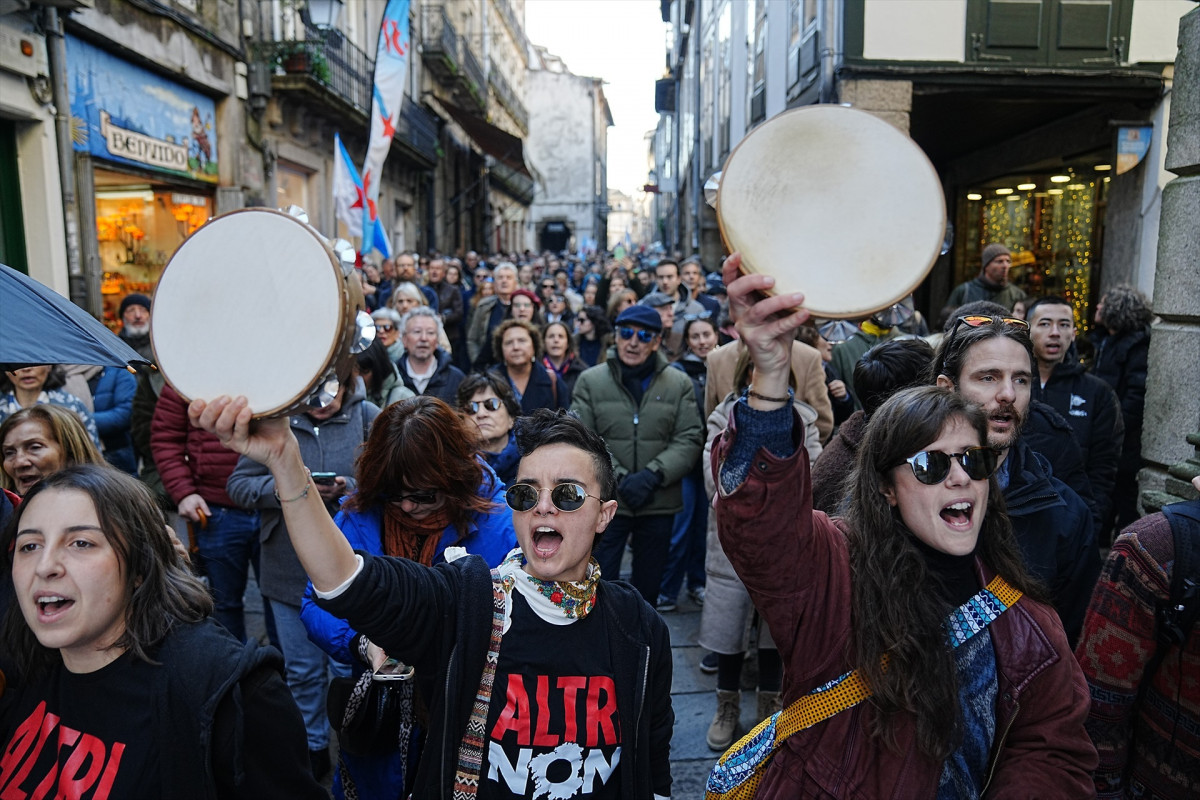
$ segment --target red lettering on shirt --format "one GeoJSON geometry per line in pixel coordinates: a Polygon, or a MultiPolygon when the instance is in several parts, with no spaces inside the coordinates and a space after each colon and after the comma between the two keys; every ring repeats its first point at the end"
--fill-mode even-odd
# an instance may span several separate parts
{"type": "Polygon", "coordinates": [[[522,675],[509,674],[506,696],[506,704],[492,732],[492,738],[502,740],[507,732],[512,731],[516,733],[518,746],[527,746],[530,742],[530,712],[528,696],[525,690],[522,675]]]}
{"type": "Polygon", "coordinates": [[[559,736],[548,733],[548,728],[550,716],[549,711],[549,676],[539,675],[537,679],[537,683],[535,724],[536,730],[533,742],[534,746],[556,747],[559,743],[559,736]]]}
{"type": "Polygon", "coordinates": [[[46,704],[42,701],[16,729],[0,760],[0,800],[80,800],[86,796],[94,800],[108,800],[118,771],[125,744],[114,743],[110,754],[107,745],[97,737],[60,724],[60,717],[46,711],[46,704]],[[38,762],[47,742],[57,729],[56,757],[31,791],[21,788],[30,784],[30,774],[38,762]]]}
{"type": "Polygon", "coordinates": [[[565,730],[563,736],[563,741],[576,741],[577,735],[577,695],[579,691],[585,689],[587,681],[585,677],[580,676],[560,677],[556,686],[563,691],[565,730]]]}
{"type": "Polygon", "coordinates": [[[609,676],[593,676],[588,679],[588,690],[586,704],[586,747],[596,747],[599,743],[599,735],[603,730],[605,744],[619,744],[613,720],[617,712],[615,685],[609,676]],[[604,697],[603,704],[601,704],[600,696],[603,691],[604,697]]]}

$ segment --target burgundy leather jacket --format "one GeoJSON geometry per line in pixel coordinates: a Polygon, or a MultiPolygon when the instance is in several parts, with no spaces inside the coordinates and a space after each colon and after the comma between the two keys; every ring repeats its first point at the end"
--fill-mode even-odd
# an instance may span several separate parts
{"type": "MultiPolygon", "coordinates": [[[[842,522],[813,511],[808,459],[801,442],[803,432],[798,417],[793,423],[794,454],[781,460],[760,447],[752,461],[748,478],[730,495],[718,490],[717,517],[721,544],[769,627],[785,663],[784,705],[850,670],[847,656],[851,630],[850,562],[842,522]]],[[[989,798],[1083,798],[1096,796],[1091,776],[1098,759],[1084,727],[1090,704],[1088,689],[1054,610],[1024,597],[990,625],[998,672],[995,737],[984,795],[989,798]]],[[[762,800],[772,798],[935,798],[942,765],[921,754],[915,744],[915,724],[902,722],[896,729],[898,748],[893,751],[867,733],[868,716],[875,712],[869,700],[788,738],[769,765],[756,797],[762,800]]],[[[713,468],[718,471],[736,434],[736,412],[713,450],[713,468]]],[[[977,564],[981,587],[993,576],[984,564],[977,564]]]]}

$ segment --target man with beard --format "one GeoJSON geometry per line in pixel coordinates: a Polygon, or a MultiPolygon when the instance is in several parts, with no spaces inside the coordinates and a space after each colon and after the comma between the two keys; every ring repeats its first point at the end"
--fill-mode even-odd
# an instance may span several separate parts
{"type": "Polygon", "coordinates": [[[988,444],[999,451],[1001,460],[995,479],[1004,496],[1014,532],[1029,571],[1048,587],[1051,601],[1058,612],[1070,642],[1076,642],[1090,597],[1101,567],[1090,507],[1067,485],[1054,477],[1048,462],[1021,439],[1021,429],[1029,410],[1033,379],[1037,374],[1027,322],[999,316],[971,315],[959,317],[938,350],[934,360],[937,385],[953,389],[982,407],[988,416],[988,444]]]}
{"type": "Polygon", "coordinates": [[[122,328],[118,336],[148,361],[153,361],[153,353],[150,340],[150,317],[151,299],[143,294],[131,293],[122,300],[119,309],[119,315],[122,321],[122,328]]]}
{"type": "Polygon", "coordinates": [[[416,285],[424,295],[429,306],[435,310],[440,310],[438,293],[423,284],[418,277],[416,265],[416,258],[413,254],[401,253],[395,257],[395,266],[396,276],[395,285],[407,282],[416,285]]]}

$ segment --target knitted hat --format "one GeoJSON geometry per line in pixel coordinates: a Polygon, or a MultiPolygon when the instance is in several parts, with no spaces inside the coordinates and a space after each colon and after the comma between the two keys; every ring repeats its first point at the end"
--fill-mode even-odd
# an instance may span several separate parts
{"type": "Polygon", "coordinates": [[[136,293],[131,293],[122,300],[119,307],[119,316],[123,317],[126,310],[132,305],[137,305],[143,307],[149,312],[151,308],[151,300],[147,295],[136,293]]]}
{"type": "Polygon", "coordinates": [[[985,267],[993,260],[1001,256],[1007,255],[1011,257],[1011,252],[1004,245],[997,243],[991,243],[983,248],[981,259],[982,266],[985,267]]]}
{"type": "Polygon", "coordinates": [[[632,305],[620,313],[615,322],[617,326],[628,324],[638,326],[656,332],[662,332],[662,321],[658,312],[646,306],[640,305],[632,305]]]}

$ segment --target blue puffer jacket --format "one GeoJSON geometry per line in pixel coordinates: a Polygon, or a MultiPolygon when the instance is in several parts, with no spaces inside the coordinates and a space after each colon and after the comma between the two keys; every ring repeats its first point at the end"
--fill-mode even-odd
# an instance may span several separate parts
{"type": "Polygon", "coordinates": [[[94,407],[93,416],[104,450],[104,456],[109,463],[134,476],[138,475],[137,460],[130,433],[133,398],[137,387],[137,379],[125,369],[110,366],[103,369],[97,376],[95,385],[91,387],[94,407]]]}

